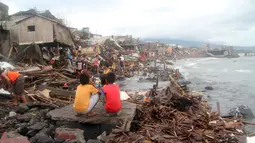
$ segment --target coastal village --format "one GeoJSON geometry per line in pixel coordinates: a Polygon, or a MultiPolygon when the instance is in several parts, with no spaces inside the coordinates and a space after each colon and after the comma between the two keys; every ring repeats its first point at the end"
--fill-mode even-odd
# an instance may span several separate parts
{"type": "MultiPolygon", "coordinates": [[[[221,115],[219,103],[217,110],[213,112],[209,105],[200,94],[189,91],[187,82],[178,69],[169,68],[177,60],[191,58],[211,57],[224,58],[234,58],[239,57],[232,46],[212,47],[208,44],[203,45],[199,48],[195,47],[185,47],[174,43],[170,44],[157,41],[144,41],[131,35],[114,35],[106,36],[92,33],[88,26],[81,29],[66,26],[63,19],[58,19],[48,10],[42,12],[35,9],[30,9],[26,11],[22,11],[9,15],[7,5],[0,3],[0,53],[1,60],[0,64],[1,70],[8,70],[18,72],[24,76],[24,95],[26,99],[19,100],[19,106],[13,100],[13,92],[9,90],[6,82],[1,78],[0,101],[1,110],[0,117],[1,122],[0,129],[0,143],[11,143],[15,142],[30,143],[74,143],[97,142],[116,143],[120,142],[127,143],[150,143],[154,142],[163,143],[179,142],[184,143],[246,143],[244,124],[254,124],[244,120],[242,115],[237,116],[233,115],[225,116],[221,115]],[[91,76],[91,85],[99,90],[103,84],[102,76],[108,70],[116,75],[116,83],[120,85],[121,112],[115,116],[107,116],[104,107],[104,100],[99,99],[93,109],[97,114],[91,117],[85,115],[77,116],[73,108],[77,87],[80,83],[81,75],[86,72],[91,76]],[[137,81],[144,80],[155,84],[147,92],[122,90],[122,81],[133,77],[140,77],[137,81]],[[159,87],[159,81],[169,81],[169,85],[165,87],[159,87]]],[[[205,87],[205,90],[213,90],[213,87],[205,87]]]]}

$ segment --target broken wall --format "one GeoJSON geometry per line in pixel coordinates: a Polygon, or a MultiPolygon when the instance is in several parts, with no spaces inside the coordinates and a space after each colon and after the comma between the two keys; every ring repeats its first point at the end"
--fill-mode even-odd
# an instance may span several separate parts
{"type": "Polygon", "coordinates": [[[7,30],[0,30],[0,53],[4,55],[4,56],[8,56],[8,55],[10,48],[10,32],[7,30]]]}
{"type": "Polygon", "coordinates": [[[74,48],[74,43],[72,35],[70,31],[67,27],[65,27],[62,25],[55,23],[57,24],[54,24],[55,37],[57,41],[66,45],[73,46],[74,48]]]}

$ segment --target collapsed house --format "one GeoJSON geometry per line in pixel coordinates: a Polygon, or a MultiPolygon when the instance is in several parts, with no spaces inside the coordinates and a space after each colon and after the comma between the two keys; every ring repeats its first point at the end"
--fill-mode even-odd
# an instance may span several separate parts
{"type": "Polygon", "coordinates": [[[143,47],[145,48],[147,56],[150,58],[154,58],[158,56],[163,56],[168,55],[168,48],[169,48],[168,44],[166,44],[158,42],[145,42],[144,44],[143,42],[143,47]]]}
{"type": "Polygon", "coordinates": [[[125,50],[121,52],[124,54],[128,54],[135,53],[139,52],[140,46],[140,40],[137,38],[133,38],[132,36],[126,35],[128,36],[116,36],[115,38],[118,43],[122,48],[123,46],[123,50],[125,50]]]}

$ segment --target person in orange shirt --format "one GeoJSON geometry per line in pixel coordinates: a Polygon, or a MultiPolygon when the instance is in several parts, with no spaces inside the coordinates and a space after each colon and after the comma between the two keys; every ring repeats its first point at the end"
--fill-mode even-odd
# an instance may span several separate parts
{"type": "Polygon", "coordinates": [[[98,93],[99,93],[98,89],[94,87],[94,86],[90,84],[90,76],[88,72],[82,72],[80,76],[80,84],[77,88],[74,103],[73,108],[77,115],[86,114],[89,116],[95,116],[96,114],[93,110],[93,109],[99,100],[99,96],[98,93]]]}
{"type": "Polygon", "coordinates": [[[25,96],[23,95],[24,91],[24,79],[23,74],[22,76],[19,72],[15,71],[10,71],[6,70],[1,72],[2,77],[7,81],[9,90],[12,89],[12,91],[14,95],[14,104],[17,105],[18,105],[18,101],[19,97],[21,98],[24,104],[27,104],[27,101],[25,96]]]}

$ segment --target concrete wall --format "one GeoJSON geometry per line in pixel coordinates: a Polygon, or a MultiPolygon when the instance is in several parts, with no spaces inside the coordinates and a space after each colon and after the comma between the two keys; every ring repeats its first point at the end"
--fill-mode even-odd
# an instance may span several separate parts
{"type": "Polygon", "coordinates": [[[8,55],[10,48],[9,34],[10,34],[8,30],[0,30],[0,53],[4,55],[4,56],[8,56],[8,55]]]}
{"type": "Polygon", "coordinates": [[[63,43],[67,45],[69,45],[73,47],[75,46],[73,41],[72,39],[72,35],[69,30],[70,29],[66,28],[63,26],[59,24],[55,23],[54,26],[54,28],[56,39],[58,42],[63,43]]]}
{"type": "Polygon", "coordinates": [[[36,16],[35,17],[29,18],[18,23],[13,27],[13,35],[14,41],[17,41],[20,45],[24,45],[32,43],[49,43],[54,41],[53,36],[53,25],[52,21],[47,20],[43,18],[36,16]],[[35,27],[35,31],[28,31],[28,26],[32,26],[33,24],[35,27]]]}

